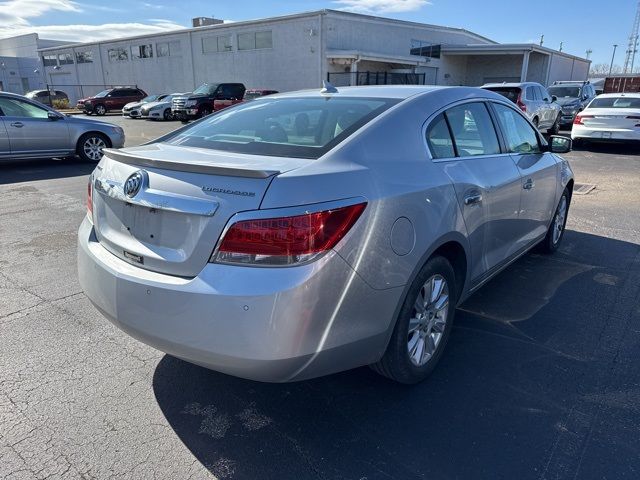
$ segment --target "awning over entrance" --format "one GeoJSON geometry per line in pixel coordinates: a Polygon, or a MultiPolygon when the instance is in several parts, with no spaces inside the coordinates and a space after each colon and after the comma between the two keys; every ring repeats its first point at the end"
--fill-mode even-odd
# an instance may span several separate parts
{"type": "Polygon", "coordinates": [[[426,57],[410,55],[406,56],[381,54],[356,50],[327,50],[326,55],[327,60],[336,64],[351,65],[360,61],[376,62],[388,64],[397,64],[407,66],[427,66],[429,62],[426,57]]]}

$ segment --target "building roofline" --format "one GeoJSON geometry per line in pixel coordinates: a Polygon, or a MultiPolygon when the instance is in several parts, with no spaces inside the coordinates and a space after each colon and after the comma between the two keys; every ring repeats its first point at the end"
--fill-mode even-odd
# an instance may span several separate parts
{"type": "Polygon", "coordinates": [[[474,53],[497,54],[506,52],[513,53],[519,53],[527,51],[540,53],[550,55],[558,55],[577,60],[591,63],[591,60],[564,52],[562,52],[535,44],[529,43],[509,43],[507,44],[496,44],[488,45],[484,44],[452,45],[442,45],[442,53],[457,54],[455,53],[463,54],[467,53],[470,54],[474,53]]]}
{"type": "Polygon", "coordinates": [[[65,48],[72,48],[83,47],[107,43],[124,42],[138,39],[149,38],[159,38],[161,37],[192,32],[213,31],[218,31],[233,27],[246,26],[268,22],[280,22],[294,19],[314,17],[322,15],[329,16],[341,16],[361,19],[373,22],[384,23],[433,29],[442,31],[463,33],[491,43],[492,44],[497,44],[497,42],[483,36],[461,28],[442,26],[369,15],[355,13],[329,9],[318,10],[265,18],[239,21],[199,27],[188,27],[156,33],[115,38],[97,41],[70,43],[63,46],[46,47],[38,50],[40,52],[45,53],[49,51],[55,51],[65,48]]]}

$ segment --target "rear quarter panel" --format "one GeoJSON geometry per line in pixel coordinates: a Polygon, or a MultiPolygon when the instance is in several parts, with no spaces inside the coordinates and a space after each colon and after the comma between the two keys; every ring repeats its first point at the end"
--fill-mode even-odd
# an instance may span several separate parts
{"type": "Polygon", "coordinates": [[[465,228],[450,179],[429,159],[421,127],[432,112],[452,101],[446,91],[438,91],[405,101],[385,113],[358,131],[319,160],[312,161],[305,167],[286,173],[275,178],[266,194],[261,208],[274,208],[317,203],[347,198],[364,197],[368,202],[367,209],[346,237],[336,246],[336,250],[372,288],[379,290],[403,286],[410,282],[432,252],[446,241],[456,239],[468,253],[465,228]],[[393,232],[395,222],[402,218],[407,219],[411,225],[409,229],[405,220],[401,239],[393,232]],[[412,246],[407,253],[406,245],[412,246]]]}

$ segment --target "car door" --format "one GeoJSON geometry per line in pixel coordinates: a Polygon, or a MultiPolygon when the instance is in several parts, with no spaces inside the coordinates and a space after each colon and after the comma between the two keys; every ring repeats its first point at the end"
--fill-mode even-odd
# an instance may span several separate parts
{"type": "Polygon", "coordinates": [[[479,282],[493,270],[501,265],[515,253],[513,231],[518,218],[521,184],[520,174],[510,154],[501,152],[497,134],[485,102],[470,102],[451,107],[436,117],[427,128],[427,141],[434,161],[440,165],[452,181],[467,230],[472,259],[471,274],[473,280],[479,282]]]}
{"type": "Polygon", "coordinates": [[[5,158],[10,157],[11,153],[10,144],[8,135],[4,120],[1,116],[0,119],[0,158],[5,158]]]}
{"type": "Polygon", "coordinates": [[[0,97],[0,110],[7,132],[12,156],[28,155],[33,156],[41,155],[45,156],[68,153],[74,149],[70,144],[68,126],[65,119],[61,118],[53,120],[48,117],[49,110],[28,101],[14,97],[0,97]]]}
{"type": "Polygon", "coordinates": [[[560,171],[554,155],[543,148],[540,135],[530,123],[515,109],[502,103],[492,102],[491,104],[503,137],[505,146],[511,155],[521,177],[521,197],[518,217],[517,242],[518,248],[525,248],[545,235],[556,206],[557,185],[560,180],[560,171]]]}
{"type": "Polygon", "coordinates": [[[539,89],[542,100],[542,104],[544,111],[545,122],[544,123],[546,127],[551,127],[555,122],[557,116],[559,112],[557,105],[552,100],[552,98],[547,89],[541,86],[536,88],[539,89]]]}

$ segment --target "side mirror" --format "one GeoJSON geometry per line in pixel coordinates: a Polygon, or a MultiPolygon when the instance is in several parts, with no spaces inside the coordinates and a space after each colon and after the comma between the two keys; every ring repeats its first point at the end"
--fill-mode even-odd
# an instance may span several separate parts
{"type": "Polygon", "coordinates": [[[557,96],[553,95],[552,94],[551,100],[552,102],[556,102],[557,100],[557,96]]]}
{"type": "Polygon", "coordinates": [[[572,145],[572,141],[570,138],[562,136],[552,135],[550,138],[549,151],[556,153],[567,153],[571,151],[572,145]]]}
{"type": "Polygon", "coordinates": [[[47,115],[49,120],[55,121],[60,120],[64,117],[60,114],[55,112],[50,111],[49,110],[47,115]]]}

